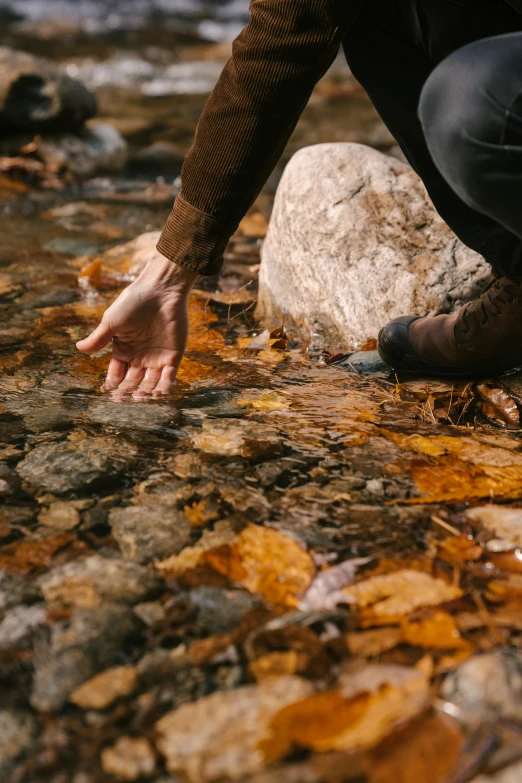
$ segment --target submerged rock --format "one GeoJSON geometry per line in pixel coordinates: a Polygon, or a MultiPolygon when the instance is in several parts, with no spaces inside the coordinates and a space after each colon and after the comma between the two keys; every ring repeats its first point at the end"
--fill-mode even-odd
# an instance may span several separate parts
{"type": "Polygon", "coordinates": [[[118,478],[129,466],[137,455],[137,450],[131,445],[116,439],[101,438],[87,438],[78,442],[67,441],[36,447],[17,467],[19,475],[34,489],[59,495],[82,490],[98,485],[106,484],[118,478]]]}
{"type": "Polygon", "coordinates": [[[12,767],[12,763],[20,756],[22,752],[31,746],[36,732],[36,725],[34,719],[30,714],[11,710],[0,710],[0,774],[6,775],[12,767]]]}
{"type": "Polygon", "coordinates": [[[158,586],[159,581],[151,571],[135,563],[94,555],[82,560],[77,560],[56,568],[41,578],[40,585],[44,597],[49,604],[53,605],[91,609],[96,608],[106,601],[115,601],[132,604],[143,600],[152,594],[158,586]]]}
{"type": "Polygon", "coordinates": [[[95,96],[87,89],[83,83],[61,72],[55,64],[48,60],[6,47],[0,47],[0,129],[3,133],[24,130],[35,132],[50,130],[66,131],[78,128],[88,119],[94,116],[97,108],[95,96]]]}
{"type": "Polygon", "coordinates": [[[98,172],[117,171],[125,166],[128,153],[127,144],[117,129],[106,123],[98,123],[81,129],[75,133],[50,137],[43,140],[38,148],[37,153],[41,160],[54,170],[66,169],[79,176],[86,177],[98,172]]]}
{"type": "Polygon", "coordinates": [[[463,722],[493,719],[499,717],[522,722],[522,655],[518,651],[505,648],[472,657],[446,678],[441,690],[442,698],[458,707],[461,712],[460,718],[463,722]]]}
{"type": "Polygon", "coordinates": [[[146,402],[134,402],[124,404],[103,400],[98,402],[89,409],[86,415],[90,420],[98,423],[123,429],[162,433],[169,429],[176,427],[181,417],[181,412],[173,407],[146,402]]]}
{"type": "Polygon", "coordinates": [[[140,505],[123,508],[115,508],[110,512],[109,519],[113,536],[116,540],[124,557],[142,563],[147,563],[171,554],[175,554],[188,544],[191,534],[191,527],[183,512],[173,508],[140,505]]]}
{"type": "Polygon", "coordinates": [[[56,623],[52,626],[49,639],[37,646],[35,656],[35,671],[30,702],[36,710],[44,712],[60,709],[69,699],[72,692],[98,672],[120,661],[122,652],[128,638],[137,629],[137,621],[131,608],[123,605],[109,603],[92,611],[76,610],[70,618],[56,623]]]}
{"type": "Polygon", "coordinates": [[[422,315],[450,311],[453,307],[475,295],[490,275],[490,267],[479,255],[464,246],[436,213],[418,176],[405,163],[358,144],[338,143],[317,145],[300,150],[287,166],[277,193],[269,229],[262,253],[258,315],[271,325],[280,325],[282,318],[302,335],[329,346],[356,346],[376,337],[380,328],[393,317],[404,314],[422,315]]]}
{"type": "Polygon", "coordinates": [[[144,738],[135,738],[123,736],[118,739],[114,745],[102,751],[101,760],[103,771],[121,781],[134,781],[143,777],[150,777],[155,770],[156,760],[154,751],[148,740],[144,738]]]}

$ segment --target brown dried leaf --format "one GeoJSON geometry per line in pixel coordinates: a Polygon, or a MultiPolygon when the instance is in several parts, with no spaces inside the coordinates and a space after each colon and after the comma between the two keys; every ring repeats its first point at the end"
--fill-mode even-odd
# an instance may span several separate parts
{"type": "Polygon", "coordinates": [[[346,644],[350,653],[355,656],[370,657],[378,657],[398,646],[402,640],[402,636],[400,630],[395,627],[386,627],[357,632],[350,632],[345,635],[346,644]]]}
{"type": "Polygon", "coordinates": [[[458,766],[459,758],[464,748],[464,737],[457,723],[443,716],[427,716],[393,737],[372,753],[367,774],[367,783],[446,783],[458,766]]]}
{"type": "Polygon", "coordinates": [[[500,382],[484,382],[476,384],[475,389],[477,395],[485,404],[487,410],[485,411],[488,418],[493,418],[501,423],[518,428],[520,425],[520,413],[516,402],[500,382]]]}
{"type": "Polygon", "coordinates": [[[25,574],[36,569],[49,567],[55,555],[74,540],[74,535],[68,533],[65,533],[41,540],[25,540],[15,545],[14,552],[8,554],[7,551],[0,553],[0,569],[4,569],[10,573],[25,574]]]}
{"type": "Polygon", "coordinates": [[[438,543],[437,550],[438,555],[441,559],[451,563],[459,563],[480,560],[483,554],[483,547],[475,542],[473,539],[465,535],[460,535],[448,538],[438,543]]]}
{"type": "Polygon", "coordinates": [[[443,580],[418,571],[406,569],[382,576],[375,576],[349,587],[344,588],[342,592],[348,601],[357,605],[360,609],[361,624],[366,627],[371,625],[388,624],[399,621],[406,615],[421,607],[434,606],[459,598],[463,594],[460,588],[448,584],[443,580]]]}

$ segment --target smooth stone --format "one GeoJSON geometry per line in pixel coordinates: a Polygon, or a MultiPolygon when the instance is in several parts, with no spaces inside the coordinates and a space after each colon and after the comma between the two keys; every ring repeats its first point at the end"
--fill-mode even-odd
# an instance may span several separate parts
{"type": "Polygon", "coordinates": [[[146,432],[154,432],[161,434],[175,428],[179,424],[181,417],[181,412],[173,407],[146,402],[127,402],[123,403],[102,401],[95,404],[85,414],[87,419],[101,424],[129,430],[138,430],[146,432]]]}
{"type": "Polygon", "coordinates": [[[38,149],[37,154],[46,165],[56,170],[66,169],[78,176],[85,177],[98,173],[122,170],[126,163],[128,154],[127,143],[114,127],[106,123],[95,123],[81,129],[74,134],[66,134],[54,137],[46,137],[41,143],[38,149]]]}
{"type": "Polygon", "coordinates": [[[477,295],[491,275],[490,267],[478,254],[467,248],[458,240],[432,206],[421,180],[407,164],[360,144],[332,143],[303,148],[295,155],[286,168],[277,193],[268,232],[262,251],[257,315],[268,327],[280,325],[283,318],[290,329],[317,348],[355,348],[376,337],[381,327],[396,316],[434,314],[449,311],[477,295]]]}
{"type": "Polygon", "coordinates": [[[87,438],[78,442],[65,441],[48,445],[36,446],[16,468],[22,479],[34,489],[59,495],[104,485],[116,479],[127,470],[137,456],[136,448],[120,440],[99,437],[101,438],[87,438]]]}
{"type": "Polygon", "coordinates": [[[132,604],[146,599],[155,593],[160,583],[153,573],[146,568],[135,563],[96,555],[77,560],[55,568],[40,579],[40,588],[45,599],[50,605],[93,609],[108,601],[115,601],[132,604]]]}
{"type": "Polygon", "coordinates": [[[441,697],[461,710],[461,719],[464,723],[473,722],[479,719],[487,720],[500,717],[510,720],[522,722],[522,654],[516,650],[505,648],[492,652],[474,656],[465,662],[453,672],[448,675],[441,688],[441,697]]]}
{"type": "Polygon", "coordinates": [[[120,604],[106,604],[91,611],[76,610],[69,619],[57,622],[51,627],[49,639],[38,646],[35,653],[33,686],[30,701],[33,708],[41,712],[48,712],[61,709],[69,699],[71,694],[76,688],[102,670],[119,662],[128,638],[137,631],[137,621],[130,607],[120,604]]]}
{"type": "Polygon", "coordinates": [[[83,83],[64,74],[52,61],[6,47],[0,47],[0,127],[4,133],[8,131],[23,131],[40,132],[52,130],[72,130],[78,128],[88,119],[95,115],[97,107],[95,95],[87,89],[83,83]]]}
{"type": "Polygon", "coordinates": [[[344,367],[347,369],[353,369],[362,374],[389,373],[391,369],[380,357],[377,349],[370,351],[361,351],[353,353],[344,359],[334,364],[334,366],[344,367]]]}
{"type": "Polygon", "coordinates": [[[140,563],[146,563],[177,553],[189,543],[191,535],[191,527],[184,513],[174,508],[140,505],[112,509],[109,515],[109,523],[112,529],[112,534],[117,542],[124,557],[140,563]]]}
{"type": "Polygon", "coordinates": [[[15,648],[24,643],[32,634],[33,630],[46,623],[47,613],[46,607],[42,603],[29,606],[20,605],[7,612],[0,624],[0,650],[7,650],[15,648]]]}

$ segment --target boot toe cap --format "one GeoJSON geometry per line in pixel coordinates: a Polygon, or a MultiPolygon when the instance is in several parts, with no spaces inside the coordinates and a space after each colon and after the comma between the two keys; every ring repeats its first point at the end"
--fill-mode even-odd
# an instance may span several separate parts
{"type": "Polygon", "coordinates": [[[390,321],[386,326],[381,329],[378,339],[378,350],[382,359],[394,369],[409,369],[419,361],[411,343],[409,335],[409,325],[418,318],[415,316],[401,316],[390,321]]]}

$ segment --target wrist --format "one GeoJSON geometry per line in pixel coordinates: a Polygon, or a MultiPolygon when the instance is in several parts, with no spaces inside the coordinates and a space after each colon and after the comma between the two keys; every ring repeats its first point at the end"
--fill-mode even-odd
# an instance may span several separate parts
{"type": "Polygon", "coordinates": [[[188,270],[162,256],[149,261],[142,272],[140,277],[149,284],[158,285],[174,293],[182,295],[188,295],[199,276],[198,273],[188,270]]]}

